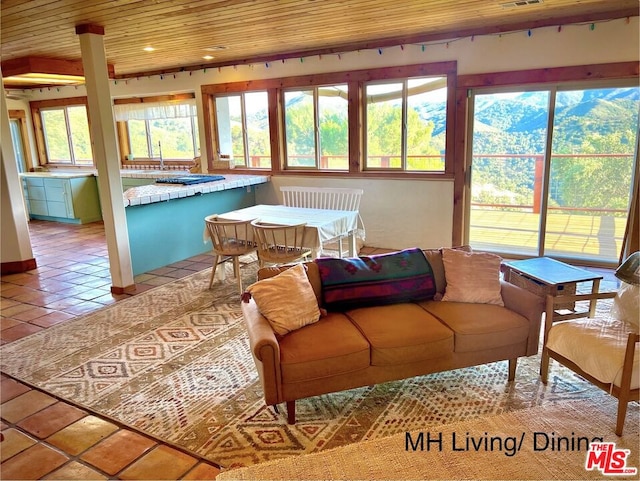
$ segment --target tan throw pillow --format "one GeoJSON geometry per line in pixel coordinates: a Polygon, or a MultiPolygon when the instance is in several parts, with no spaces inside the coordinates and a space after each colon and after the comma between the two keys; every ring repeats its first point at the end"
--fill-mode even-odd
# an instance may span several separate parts
{"type": "Polygon", "coordinates": [[[635,326],[634,331],[638,331],[640,327],[640,285],[633,285],[621,280],[621,284],[613,300],[610,312],[611,316],[616,319],[635,326]]]}
{"type": "Polygon", "coordinates": [[[309,324],[317,322],[320,317],[320,312],[315,294],[302,264],[297,264],[292,267],[273,277],[261,280],[249,286],[247,290],[255,301],[260,312],[269,322],[276,334],[283,335],[309,324]]]}
{"type": "Polygon", "coordinates": [[[501,257],[494,254],[481,252],[466,252],[454,249],[443,249],[443,260],[446,282],[446,288],[442,301],[491,304],[504,306],[501,295],[500,272],[501,257]]]}

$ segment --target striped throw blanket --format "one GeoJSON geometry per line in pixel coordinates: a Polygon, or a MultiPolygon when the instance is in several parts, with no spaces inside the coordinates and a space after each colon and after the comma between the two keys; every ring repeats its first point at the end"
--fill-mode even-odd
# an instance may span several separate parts
{"type": "Polygon", "coordinates": [[[436,291],[435,282],[432,269],[422,250],[417,247],[391,253],[350,258],[319,258],[315,260],[319,268],[323,293],[323,307],[329,310],[343,310],[352,308],[431,299],[436,291]]]}

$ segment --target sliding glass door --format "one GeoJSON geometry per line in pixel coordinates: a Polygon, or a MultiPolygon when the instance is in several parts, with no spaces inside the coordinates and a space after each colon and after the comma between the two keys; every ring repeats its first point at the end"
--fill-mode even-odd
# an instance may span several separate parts
{"type": "Polygon", "coordinates": [[[637,86],[618,85],[598,88],[564,89],[558,87],[526,91],[494,92],[477,91],[471,96],[473,124],[471,147],[471,177],[467,238],[474,248],[498,252],[504,255],[525,256],[547,255],[559,258],[576,259],[614,264],[618,262],[627,222],[636,155],[640,90],[637,86]]]}

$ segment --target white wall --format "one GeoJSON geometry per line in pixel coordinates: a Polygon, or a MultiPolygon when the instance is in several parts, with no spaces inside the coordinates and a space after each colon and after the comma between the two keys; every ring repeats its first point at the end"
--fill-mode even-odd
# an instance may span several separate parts
{"type": "MultiPolygon", "coordinates": [[[[640,31],[638,17],[595,23],[593,30],[590,25],[564,25],[559,32],[557,27],[548,27],[510,33],[462,38],[422,45],[408,45],[384,48],[381,55],[377,49],[309,57],[272,62],[211,69],[114,81],[110,85],[112,97],[121,97],[153,95],[164,93],[195,92],[199,110],[202,113],[200,85],[267,78],[455,60],[458,64],[458,75],[616,62],[636,61],[640,59],[640,31]]],[[[453,190],[451,182],[443,181],[343,179],[281,176],[272,179],[272,191],[262,188],[258,190],[258,201],[263,202],[276,202],[279,185],[285,184],[363,187],[366,191],[361,203],[362,215],[367,231],[367,244],[382,247],[399,248],[417,246],[426,248],[450,245],[453,207],[453,190]]],[[[83,87],[62,87],[29,91],[31,100],[87,95],[83,87]]],[[[200,114],[201,144],[204,144],[204,123],[200,114]]],[[[19,108],[14,101],[9,101],[9,108],[19,108]]]]}
{"type": "Polygon", "coordinates": [[[256,198],[258,203],[271,204],[282,203],[279,187],[286,185],[362,188],[364,192],[361,202],[360,211],[366,231],[365,245],[402,249],[417,246],[426,248],[431,247],[450,246],[451,240],[453,209],[453,181],[392,180],[366,179],[321,179],[299,176],[276,176],[270,182],[257,190],[256,198]]]}

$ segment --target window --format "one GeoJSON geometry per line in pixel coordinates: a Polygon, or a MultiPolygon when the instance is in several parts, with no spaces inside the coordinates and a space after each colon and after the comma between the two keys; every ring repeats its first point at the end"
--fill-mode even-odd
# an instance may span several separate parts
{"type": "Polygon", "coordinates": [[[251,168],[271,168],[271,160],[268,109],[268,95],[266,91],[256,91],[218,97],[215,102],[217,125],[218,153],[225,158],[229,158],[235,166],[251,168]]]}
{"type": "Polygon", "coordinates": [[[508,255],[533,256],[550,256],[567,259],[583,259],[593,263],[618,264],[623,249],[628,220],[636,158],[640,88],[627,80],[596,84],[565,85],[561,84],[527,90],[514,88],[503,91],[480,90],[470,92],[474,107],[471,197],[469,216],[469,242],[474,248],[493,251],[508,255]]]}
{"type": "Polygon", "coordinates": [[[127,122],[131,156],[129,160],[142,159],[155,159],[162,158],[189,160],[193,159],[199,150],[197,146],[197,124],[194,117],[186,118],[143,120],[131,120],[127,122]]]}
{"type": "Polygon", "coordinates": [[[227,156],[234,158],[234,167],[269,169],[277,173],[309,173],[361,175],[376,177],[401,174],[418,178],[454,176],[454,149],[445,147],[453,143],[453,128],[447,128],[447,121],[455,118],[456,61],[398,67],[349,71],[202,86],[209,168],[214,168],[213,161],[227,156]]]}
{"type": "Polygon", "coordinates": [[[18,172],[27,172],[33,167],[29,149],[28,146],[28,132],[26,118],[26,112],[23,110],[15,110],[11,109],[9,111],[11,137],[15,152],[18,172]]]}
{"type": "Polygon", "coordinates": [[[301,90],[284,91],[285,132],[286,140],[286,161],[285,168],[311,168],[321,170],[348,170],[348,85],[334,85],[301,90]]]}
{"type": "Polygon", "coordinates": [[[445,170],[446,107],[447,101],[446,77],[405,79],[382,83],[368,82],[365,87],[366,109],[366,151],[365,170],[388,169],[422,172],[434,171],[441,172],[445,170]]]}
{"type": "Polygon", "coordinates": [[[190,161],[199,155],[199,141],[196,106],[192,93],[184,96],[170,96],[162,100],[158,98],[146,98],[141,102],[137,100],[133,102],[127,99],[119,99],[114,102],[114,112],[116,121],[121,123],[119,130],[122,155],[127,161],[138,162],[173,160],[174,161],[190,161]]]}
{"type": "Polygon", "coordinates": [[[41,109],[40,114],[42,125],[42,131],[46,152],[46,158],[49,163],[56,163],[78,165],[92,165],[93,161],[86,105],[71,105],[69,106],[41,109]]]}

